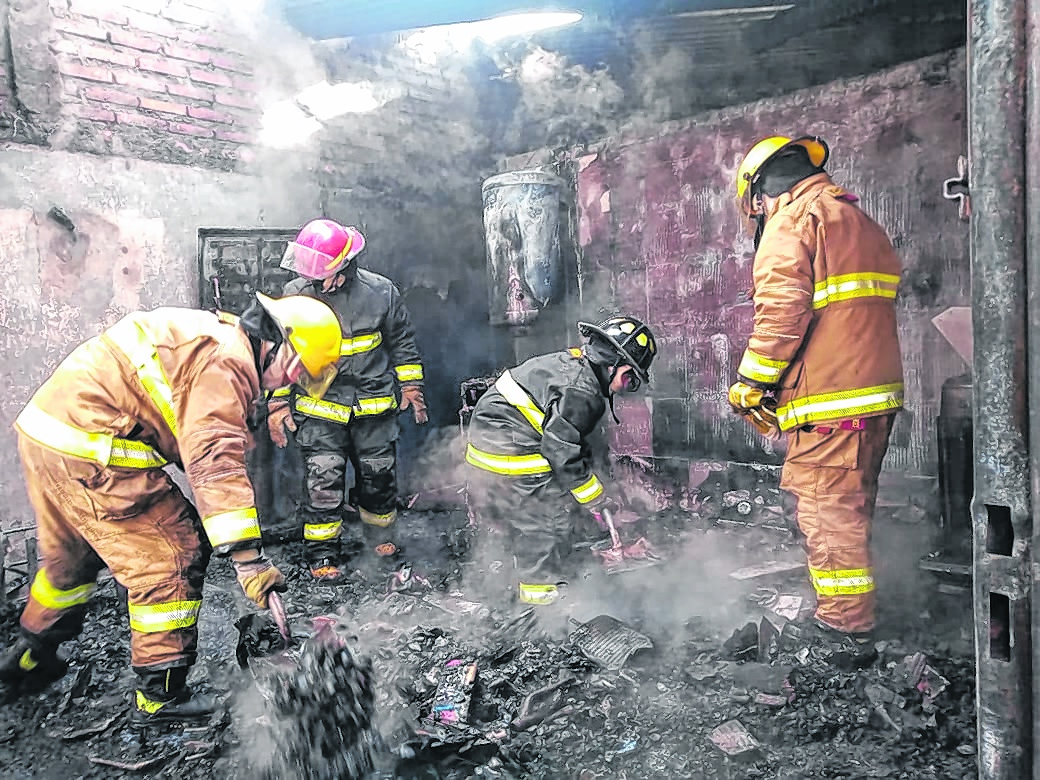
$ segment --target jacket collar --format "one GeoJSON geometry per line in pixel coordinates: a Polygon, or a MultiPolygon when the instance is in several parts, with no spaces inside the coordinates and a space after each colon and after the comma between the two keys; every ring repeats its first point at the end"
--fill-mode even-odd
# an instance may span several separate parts
{"type": "Polygon", "coordinates": [[[783,193],[775,200],[773,209],[768,216],[773,216],[776,212],[811,191],[831,186],[835,186],[833,181],[826,172],[820,172],[798,182],[790,191],[783,193]]]}

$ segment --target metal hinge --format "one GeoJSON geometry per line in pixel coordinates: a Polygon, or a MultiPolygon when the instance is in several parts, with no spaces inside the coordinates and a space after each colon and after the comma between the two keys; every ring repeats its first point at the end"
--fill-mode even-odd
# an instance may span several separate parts
{"type": "Polygon", "coordinates": [[[966,156],[959,156],[957,162],[958,178],[951,178],[943,181],[943,197],[948,200],[959,200],[959,215],[961,220],[969,221],[971,216],[970,197],[968,177],[968,162],[966,156]]]}

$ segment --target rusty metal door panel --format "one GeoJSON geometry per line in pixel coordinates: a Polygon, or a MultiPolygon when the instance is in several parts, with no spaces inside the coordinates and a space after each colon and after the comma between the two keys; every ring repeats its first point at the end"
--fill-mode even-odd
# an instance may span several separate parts
{"type": "Polygon", "coordinates": [[[291,273],[280,268],[279,264],[286,245],[296,235],[297,229],[281,228],[200,228],[199,233],[199,306],[208,309],[219,308],[239,315],[247,306],[256,290],[273,295],[280,295],[282,288],[292,277],[291,273]]]}

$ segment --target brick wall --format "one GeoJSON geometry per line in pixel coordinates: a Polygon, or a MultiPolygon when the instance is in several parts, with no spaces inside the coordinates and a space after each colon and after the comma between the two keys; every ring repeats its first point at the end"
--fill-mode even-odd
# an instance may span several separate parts
{"type": "Polygon", "coordinates": [[[941,199],[942,180],[955,174],[957,157],[965,148],[965,63],[963,49],[881,73],[662,126],[656,134],[608,139],[594,154],[578,153],[577,189],[585,314],[619,308],[648,319],[662,344],[650,397],[621,403],[623,426],[613,428],[618,452],[676,460],[777,462],[780,453],[729,412],[725,397],[752,325],[753,306],[748,296],[754,250],[738,216],[732,192],[736,167],[743,152],[763,134],[812,132],[825,137],[832,146],[831,174],[836,180],[861,196],[861,206],[887,229],[902,257],[905,272],[897,301],[906,378],[906,410],[898,419],[886,467],[911,474],[936,474],[935,421],[942,381],[968,369],[929,322],[949,305],[966,305],[970,291],[967,224],[959,221],[955,205],[941,199]]]}
{"type": "Polygon", "coordinates": [[[234,39],[222,29],[226,21],[215,6],[201,7],[186,2],[159,0],[50,0],[53,19],[49,46],[62,79],[62,116],[72,120],[63,127],[69,150],[230,167],[237,158],[238,148],[254,139],[259,116],[251,61],[236,49],[234,39]]]}

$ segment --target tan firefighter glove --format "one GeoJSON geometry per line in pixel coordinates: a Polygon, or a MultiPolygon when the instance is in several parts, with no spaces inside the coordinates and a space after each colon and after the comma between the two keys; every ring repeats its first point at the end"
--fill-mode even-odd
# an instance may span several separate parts
{"type": "Polygon", "coordinates": [[[412,408],[416,424],[422,425],[428,421],[428,415],[422,386],[416,385],[408,385],[401,388],[402,395],[402,399],[400,407],[402,411],[412,408]]]}
{"type": "Polygon", "coordinates": [[[297,427],[292,415],[291,407],[288,400],[278,399],[269,402],[267,423],[270,436],[274,444],[280,448],[285,448],[288,443],[288,432],[295,432],[297,427]]]}
{"type": "Polygon", "coordinates": [[[237,580],[246,596],[260,608],[268,609],[269,594],[273,591],[284,592],[287,588],[284,576],[266,555],[260,550],[251,550],[252,557],[245,560],[232,559],[237,580]]]}
{"type": "Polygon", "coordinates": [[[771,440],[779,439],[781,433],[775,409],[775,400],[769,392],[759,387],[750,386],[744,382],[737,382],[730,387],[728,397],[729,402],[734,411],[745,418],[759,433],[771,440]]]}

